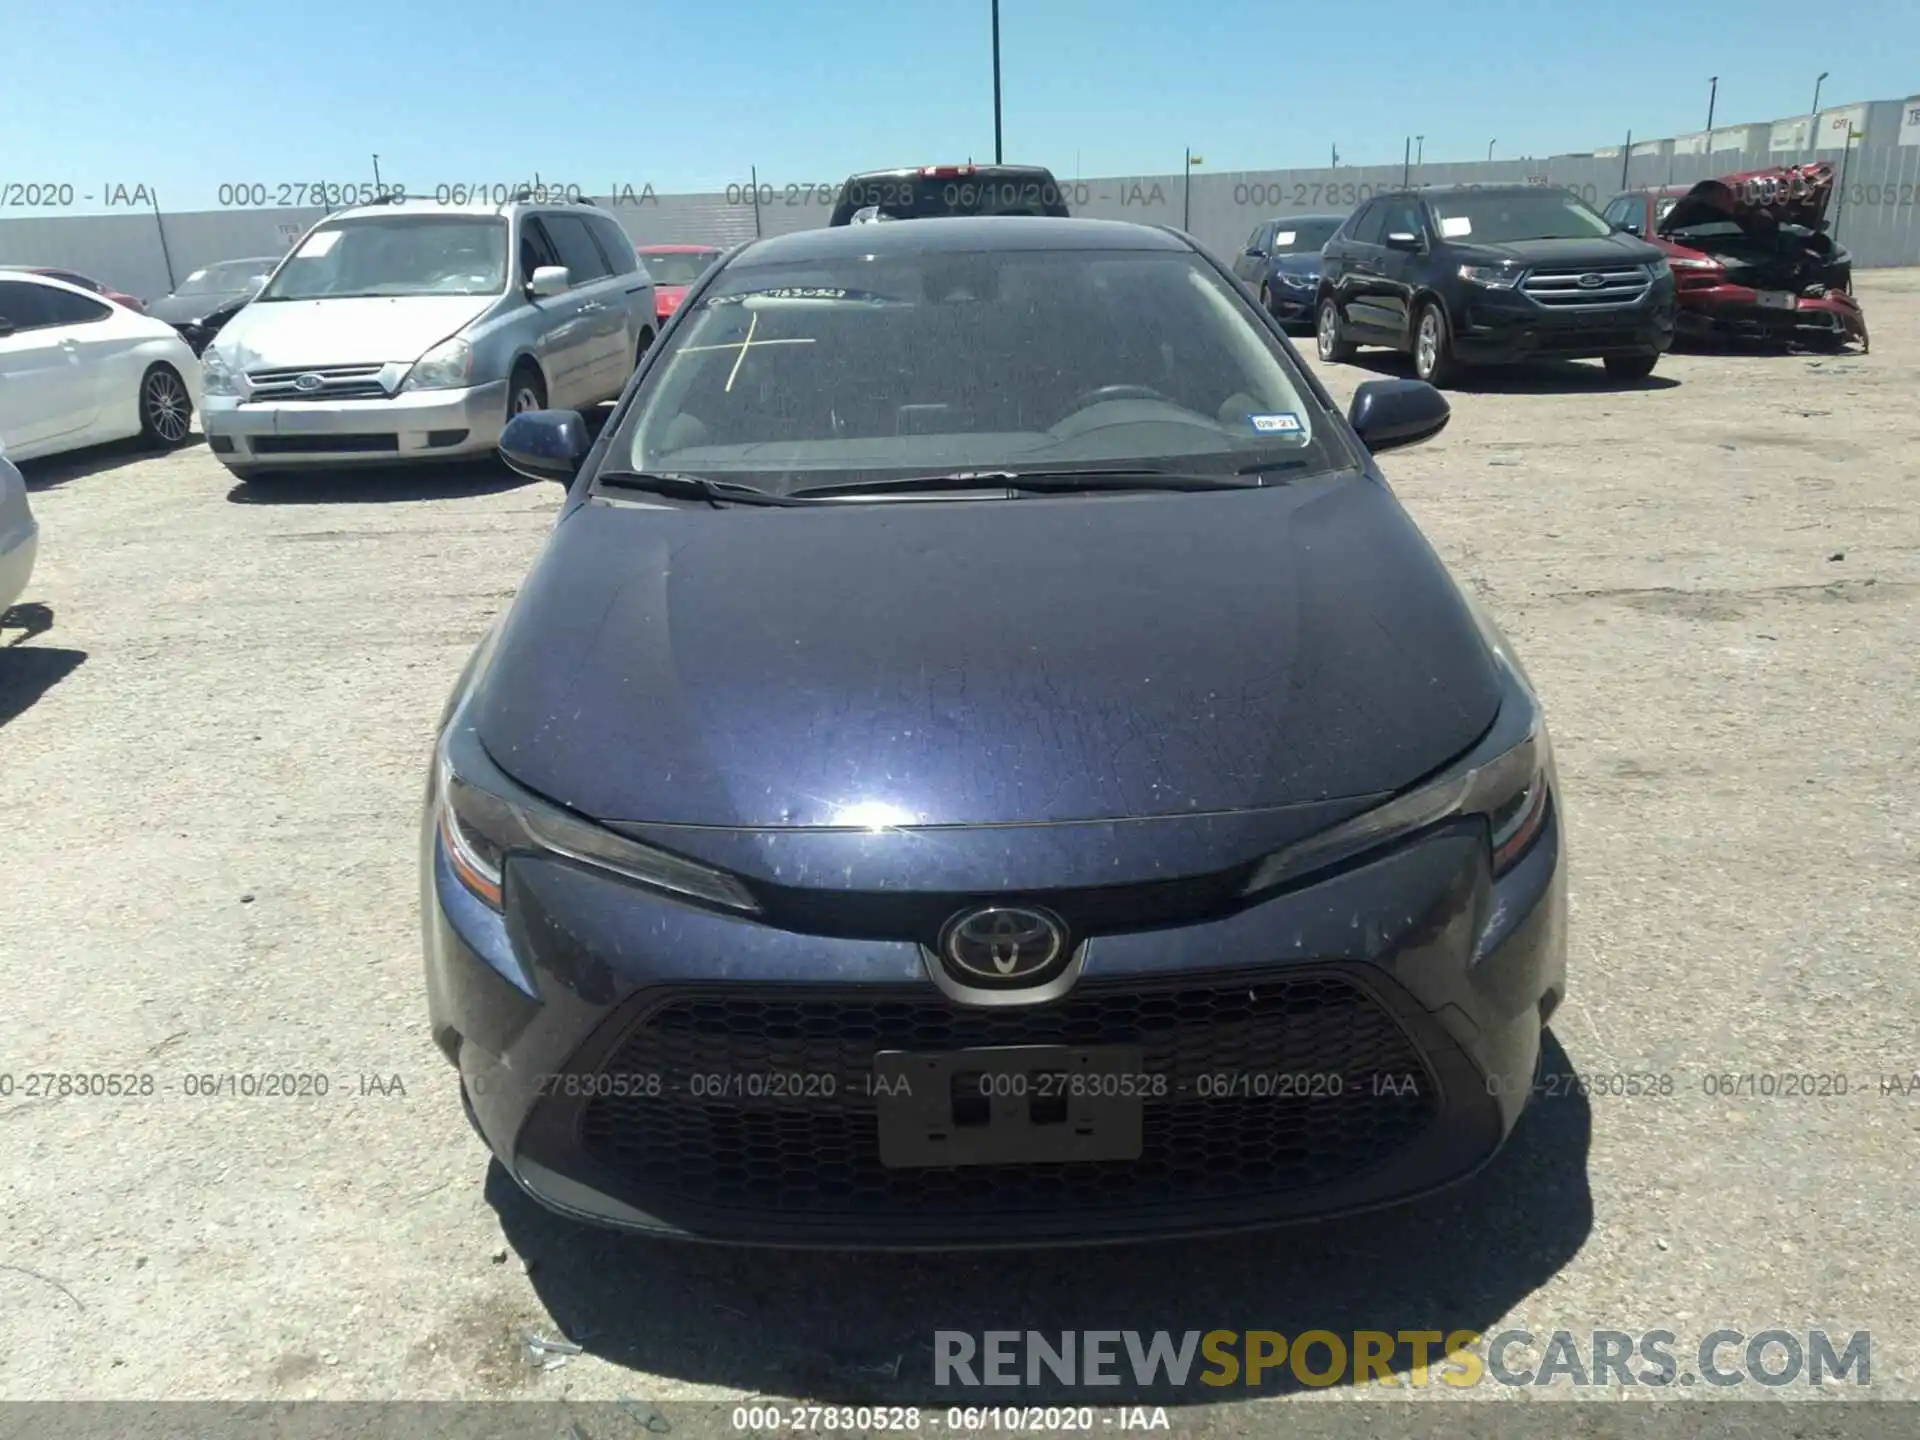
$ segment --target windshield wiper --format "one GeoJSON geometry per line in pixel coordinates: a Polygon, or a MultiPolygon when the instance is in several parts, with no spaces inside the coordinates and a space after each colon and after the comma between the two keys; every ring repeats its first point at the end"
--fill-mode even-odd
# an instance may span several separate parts
{"type": "Polygon", "coordinates": [[[810,501],[772,493],[742,483],[677,472],[642,472],[622,470],[601,471],[595,478],[596,483],[618,488],[649,492],[677,498],[703,500],[713,504],[735,504],[769,506],[807,505],[810,501]]]}
{"type": "Polygon", "coordinates": [[[1234,476],[1185,473],[1146,468],[1055,470],[1036,469],[961,471],[808,487],[792,492],[796,498],[811,499],[845,496],[995,489],[1049,493],[1140,490],[1191,491],[1256,488],[1259,481],[1234,476]]]}

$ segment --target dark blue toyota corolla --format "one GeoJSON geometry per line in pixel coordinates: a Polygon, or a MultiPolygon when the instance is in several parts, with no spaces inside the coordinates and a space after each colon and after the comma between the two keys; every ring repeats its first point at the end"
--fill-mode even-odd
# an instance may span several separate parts
{"type": "Polygon", "coordinates": [[[1514,1127],[1565,984],[1565,888],[1555,774],[1537,697],[1496,627],[1455,584],[1369,457],[1445,424],[1446,402],[1416,381],[1368,381],[1344,418],[1277,329],[1226,272],[1179,233],[1117,223],[1020,217],[815,230],[733,250],[695,285],[595,441],[570,411],[516,417],[501,447],[515,469],[568,484],[562,515],[514,604],[470,660],[442,719],[421,835],[430,1020],[480,1135],[526,1191],[563,1214],[662,1235],[763,1244],[914,1248],[1070,1243],[1251,1228],[1410,1198],[1474,1172],[1514,1127]]]}

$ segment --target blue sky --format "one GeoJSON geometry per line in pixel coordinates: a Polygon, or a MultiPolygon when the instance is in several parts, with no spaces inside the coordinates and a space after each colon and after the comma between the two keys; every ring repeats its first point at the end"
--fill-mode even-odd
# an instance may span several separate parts
{"type": "MultiPolygon", "coordinates": [[[[370,181],[375,151],[385,179],[421,193],[440,183],[507,183],[533,175],[603,193],[615,183],[666,191],[719,189],[757,165],[763,183],[835,183],[857,168],[991,156],[993,144],[988,0],[760,0],[569,0],[339,0],[241,4],[143,0],[21,0],[7,7],[4,97],[0,102],[0,183],[56,181],[87,195],[113,183],[153,186],[167,209],[212,208],[221,182],[370,181]]],[[[1064,177],[1175,172],[1188,144],[1216,171],[1324,165],[1334,144],[1348,164],[1397,162],[1405,135],[1423,132],[1428,160],[1467,159],[1565,152],[1698,130],[1705,123],[1709,74],[1720,74],[1717,124],[1760,122],[1807,110],[1817,73],[1829,70],[1822,106],[1920,92],[1920,6],[1901,0],[1809,7],[1804,0],[1618,0],[1586,5],[1498,0],[1374,0],[1367,6],[1108,0],[1002,0],[1005,158],[1047,164],[1064,177]]]]}

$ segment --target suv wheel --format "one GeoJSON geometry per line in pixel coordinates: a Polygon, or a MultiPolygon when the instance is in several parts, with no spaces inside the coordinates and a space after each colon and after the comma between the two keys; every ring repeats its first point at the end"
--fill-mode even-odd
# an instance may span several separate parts
{"type": "Polygon", "coordinates": [[[1358,348],[1346,339],[1337,304],[1330,295],[1321,299],[1316,318],[1317,353],[1323,362],[1350,362],[1358,348]]]}
{"type": "Polygon", "coordinates": [[[1444,388],[1456,379],[1460,368],[1453,355],[1449,326],[1444,311],[1438,302],[1429,300],[1420,310],[1415,329],[1413,355],[1415,372],[1418,378],[1439,388],[1444,388]]]}

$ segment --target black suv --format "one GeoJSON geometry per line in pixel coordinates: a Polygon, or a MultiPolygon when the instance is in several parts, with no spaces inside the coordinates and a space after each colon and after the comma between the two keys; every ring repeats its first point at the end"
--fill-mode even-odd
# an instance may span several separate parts
{"type": "Polygon", "coordinates": [[[1412,352],[1418,378],[1444,387],[1466,366],[1543,359],[1601,358],[1612,375],[1647,376],[1673,341],[1676,285],[1660,248],[1617,230],[1572,192],[1558,187],[1464,185],[1391,192],[1376,197],[1353,214],[1323,249],[1315,322],[1321,360],[1348,360],[1359,345],[1379,345],[1412,352]]]}
{"type": "Polygon", "coordinates": [[[828,224],[839,227],[852,223],[864,211],[872,212],[868,218],[891,220],[942,217],[1014,214],[1068,218],[1066,194],[1048,168],[1034,166],[969,164],[929,166],[867,172],[850,177],[841,190],[828,224]]]}

